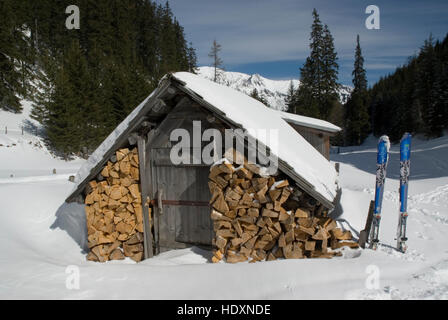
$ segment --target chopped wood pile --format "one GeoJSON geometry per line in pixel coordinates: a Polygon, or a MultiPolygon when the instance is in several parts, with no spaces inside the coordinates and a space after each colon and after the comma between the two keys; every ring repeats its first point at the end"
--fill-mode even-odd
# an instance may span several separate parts
{"type": "Polygon", "coordinates": [[[136,262],[143,260],[143,218],[139,178],[139,161],[137,147],[131,150],[125,148],[118,150],[103,169],[97,179],[89,182],[85,199],[85,209],[87,221],[88,239],[88,246],[90,250],[87,259],[93,261],[104,262],[110,260],[121,260],[128,256],[136,262]]]}
{"type": "Polygon", "coordinates": [[[357,243],[353,241],[351,232],[341,230],[333,219],[327,217],[327,210],[315,200],[303,192],[297,187],[291,186],[288,180],[271,176],[262,176],[257,165],[249,163],[244,157],[237,168],[226,160],[212,167],[209,176],[209,188],[212,195],[210,202],[211,206],[211,218],[214,223],[215,236],[212,242],[216,248],[212,261],[217,263],[224,258],[226,262],[233,263],[246,261],[253,262],[266,260],[312,258],[330,258],[341,253],[333,250],[346,246],[353,248],[359,247],[357,243]]]}

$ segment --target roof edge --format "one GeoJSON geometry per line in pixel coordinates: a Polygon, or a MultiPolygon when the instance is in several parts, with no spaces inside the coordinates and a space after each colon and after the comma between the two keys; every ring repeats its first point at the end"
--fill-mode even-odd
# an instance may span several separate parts
{"type": "Polygon", "coordinates": [[[336,133],[342,131],[342,128],[331,123],[325,120],[299,115],[298,115],[284,111],[278,111],[281,115],[282,119],[289,123],[291,123],[305,127],[306,127],[323,131],[331,133],[336,133]],[[294,119],[294,116],[298,116],[304,118],[312,119],[322,123],[322,125],[309,123],[302,121],[298,119],[294,119]],[[328,123],[328,126],[323,125],[328,123]]]}

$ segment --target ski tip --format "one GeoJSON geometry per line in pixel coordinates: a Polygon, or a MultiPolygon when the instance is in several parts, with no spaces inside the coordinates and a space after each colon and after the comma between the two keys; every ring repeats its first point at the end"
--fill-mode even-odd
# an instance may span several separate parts
{"type": "Polygon", "coordinates": [[[378,144],[383,143],[386,145],[387,152],[389,152],[390,148],[390,141],[388,136],[386,135],[382,135],[379,139],[378,144]]]}
{"type": "Polygon", "coordinates": [[[411,133],[407,132],[405,132],[402,137],[401,140],[410,139],[412,137],[411,133]]]}

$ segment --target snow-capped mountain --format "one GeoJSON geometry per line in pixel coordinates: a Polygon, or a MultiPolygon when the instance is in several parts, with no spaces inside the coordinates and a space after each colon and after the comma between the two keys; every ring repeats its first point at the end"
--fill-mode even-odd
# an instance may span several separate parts
{"type": "MultiPolygon", "coordinates": [[[[267,101],[270,107],[275,109],[285,111],[286,109],[285,100],[291,81],[295,90],[300,84],[299,79],[283,80],[274,80],[263,77],[258,74],[249,75],[244,73],[219,70],[219,83],[224,84],[232,88],[243,92],[249,94],[255,89],[257,89],[259,95],[263,96],[267,101]]],[[[203,66],[197,69],[197,74],[207,79],[212,80],[214,77],[214,68],[212,67],[203,66]]],[[[351,91],[351,88],[347,86],[343,86],[339,93],[341,103],[345,103],[351,91]]]]}

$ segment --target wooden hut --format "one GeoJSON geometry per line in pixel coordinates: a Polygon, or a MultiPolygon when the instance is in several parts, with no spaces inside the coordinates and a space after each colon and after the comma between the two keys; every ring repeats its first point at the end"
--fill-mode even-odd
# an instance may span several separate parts
{"type": "Polygon", "coordinates": [[[283,119],[287,122],[303,137],[318,151],[325,157],[329,160],[330,158],[330,137],[335,135],[343,129],[329,122],[319,119],[304,116],[290,113],[284,112],[279,111],[283,119]]]}
{"type": "MultiPolygon", "coordinates": [[[[170,136],[174,129],[183,128],[192,135],[196,134],[193,121],[200,121],[203,130],[213,128],[222,132],[226,129],[274,129],[279,131],[279,143],[277,155],[278,171],[286,176],[319,204],[320,208],[330,211],[334,208],[337,191],[336,179],[337,173],[330,163],[299,134],[283,120],[284,116],[242,93],[214,83],[189,73],[176,73],[165,76],[160,82],[158,88],[137,107],[103,142],[79,171],[75,180],[76,186],[65,201],[86,204],[86,209],[89,239],[89,247],[96,250],[97,255],[121,257],[116,247],[123,246],[126,254],[138,261],[167,250],[195,245],[212,245],[213,223],[210,217],[210,192],[207,185],[211,166],[198,159],[188,164],[173,164],[170,158],[172,143],[170,136]]],[[[246,137],[236,135],[246,150],[255,148],[246,137]]],[[[273,147],[269,141],[257,139],[257,143],[265,144],[272,154],[273,147]]],[[[192,147],[192,158],[196,155],[195,149],[202,145],[192,147]]]]}

